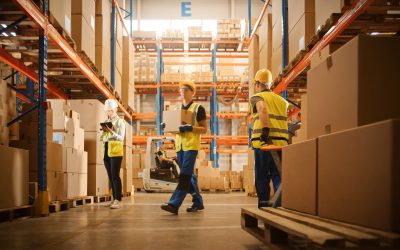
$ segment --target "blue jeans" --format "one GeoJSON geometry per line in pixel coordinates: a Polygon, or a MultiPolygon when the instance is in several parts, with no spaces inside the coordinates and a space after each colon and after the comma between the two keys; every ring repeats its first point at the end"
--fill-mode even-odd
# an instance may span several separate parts
{"type": "MultiPolygon", "coordinates": [[[[270,188],[269,184],[271,179],[272,179],[274,191],[276,192],[279,187],[281,183],[281,177],[278,170],[273,158],[270,152],[266,152],[259,149],[254,149],[255,163],[255,182],[258,199],[258,207],[267,207],[270,199],[270,188]]],[[[280,159],[281,157],[281,152],[278,152],[280,159]]]]}
{"type": "Polygon", "coordinates": [[[173,194],[168,203],[169,204],[177,208],[179,208],[184,200],[188,192],[192,195],[192,199],[193,205],[191,206],[198,207],[203,207],[203,201],[198,188],[197,179],[194,173],[194,169],[196,158],[198,151],[196,150],[190,150],[188,151],[178,151],[177,156],[178,163],[180,167],[179,182],[177,187],[173,194]]]}

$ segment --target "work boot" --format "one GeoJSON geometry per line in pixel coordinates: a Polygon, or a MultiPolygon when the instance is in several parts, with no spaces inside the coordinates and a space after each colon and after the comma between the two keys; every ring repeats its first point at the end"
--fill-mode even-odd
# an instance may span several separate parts
{"type": "Polygon", "coordinates": [[[186,209],[187,212],[196,212],[204,209],[204,206],[202,205],[200,206],[193,206],[186,209]]]}
{"type": "Polygon", "coordinates": [[[120,202],[119,200],[114,200],[114,203],[109,207],[112,209],[119,209],[121,207],[120,202]]]}
{"type": "Polygon", "coordinates": [[[161,210],[162,209],[169,212],[177,215],[178,213],[178,208],[175,207],[169,204],[162,204],[161,206],[161,210]]]}
{"type": "Polygon", "coordinates": [[[106,207],[111,207],[113,204],[115,200],[113,198],[110,203],[109,201],[109,203],[104,206],[106,207]]]}

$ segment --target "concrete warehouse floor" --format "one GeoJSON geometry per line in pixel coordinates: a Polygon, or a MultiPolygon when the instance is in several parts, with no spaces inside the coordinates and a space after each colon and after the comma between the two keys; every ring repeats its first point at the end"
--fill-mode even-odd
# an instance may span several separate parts
{"type": "Polygon", "coordinates": [[[256,198],[247,197],[244,193],[233,193],[224,194],[203,194],[205,210],[194,214],[186,212],[186,207],[190,206],[190,196],[187,196],[178,216],[170,214],[160,209],[160,204],[167,201],[171,194],[147,193],[136,193],[134,197],[124,198],[122,209],[114,210],[104,207],[105,203],[83,206],[52,214],[48,217],[38,218],[32,218],[10,222],[0,223],[0,249],[115,249],[230,249],[268,249],[261,242],[241,229],[240,224],[240,208],[245,207],[256,207],[256,198]]]}

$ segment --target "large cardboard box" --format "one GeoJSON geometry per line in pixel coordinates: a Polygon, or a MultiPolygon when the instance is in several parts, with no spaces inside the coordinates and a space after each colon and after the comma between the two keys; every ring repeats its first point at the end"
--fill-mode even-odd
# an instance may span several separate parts
{"type": "MultiPolygon", "coordinates": [[[[106,79],[110,81],[111,67],[110,53],[111,49],[111,25],[110,14],[106,14],[102,15],[96,15],[95,36],[95,55],[96,59],[95,64],[97,69],[106,79]]],[[[108,13],[111,11],[108,9],[103,13],[108,13]]],[[[105,2],[104,1],[96,1],[96,7],[98,2],[105,2]]]]}
{"type": "Polygon", "coordinates": [[[315,23],[315,12],[305,12],[289,32],[289,61],[293,60],[297,56],[300,51],[305,49],[311,41],[315,33],[314,29],[315,23]]]}
{"type": "Polygon", "coordinates": [[[132,163],[133,165],[132,158],[132,148],[129,146],[124,146],[124,154],[121,166],[121,168],[132,168],[132,163]]]}
{"type": "Polygon", "coordinates": [[[71,0],[71,14],[74,15],[82,15],[85,19],[86,21],[91,27],[94,31],[95,25],[95,12],[96,8],[95,4],[96,0],[71,0]]]}
{"type": "Polygon", "coordinates": [[[103,152],[103,144],[100,140],[99,137],[99,133],[95,132],[85,132],[85,149],[88,153],[88,163],[91,164],[103,164],[103,157],[104,159],[103,152]]]}
{"type": "Polygon", "coordinates": [[[135,169],[140,169],[141,167],[141,154],[137,153],[133,153],[132,156],[132,168],[135,169]]]}
{"type": "MultiPolygon", "coordinates": [[[[117,44],[115,47],[115,62],[116,72],[117,70],[120,74],[122,80],[123,64],[123,58],[122,53],[123,55],[122,44],[121,46],[117,44]]],[[[119,92],[117,91],[119,93],[121,93],[121,91],[119,88],[119,92]]],[[[124,53],[129,53],[126,51],[124,51],[124,53]]]]}
{"type": "Polygon", "coordinates": [[[65,0],[61,1],[57,0],[50,0],[49,3],[49,10],[50,14],[54,17],[57,22],[69,36],[71,33],[71,0],[65,0]]]}
{"type": "Polygon", "coordinates": [[[282,70],[282,47],[278,47],[275,51],[274,49],[273,52],[271,62],[271,71],[273,78],[276,78],[282,70]]]}
{"type": "Polygon", "coordinates": [[[63,200],[67,198],[66,195],[65,189],[64,174],[63,172],[53,171],[47,171],[47,189],[49,197],[49,201],[63,200]]]}
{"type": "Polygon", "coordinates": [[[163,121],[166,125],[165,126],[164,132],[179,132],[179,126],[181,125],[188,124],[192,125],[193,119],[193,114],[191,111],[185,110],[165,110],[167,111],[163,111],[163,121]]]}
{"type": "Polygon", "coordinates": [[[105,121],[107,118],[106,112],[104,110],[104,104],[97,100],[93,99],[84,99],[80,100],[70,100],[71,109],[75,110],[81,115],[80,120],[80,126],[87,132],[96,132],[100,131],[100,123],[105,121]]]}
{"type": "Polygon", "coordinates": [[[72,14],[71,21],[71,35],[74,40],[76,45],[77,51],[84,51],[87,56],[94,64],[95,61],[95,24],[95,20],[93,15],[93,25],[87,21],[82,15],[78,14],[72,14]]]}
{"type": "Polygon", "coordinates": [[[133,178],[132,181],[132,185],[133,185],[135,189],[143,189],[144,187],[143,183],[143,179],[141,178],[133,178]]]}
{"type": "Polygon", "coordinates": [[[388,120],[324,136],[318,137],[318,216],[382,230],[400,232],[400,192],[400,154],[400,120],[388,120]]]}
{"type": "Polygon", "coordinates": [[[317,215],[317,139],[310,140],[284,147],[282,153],[282,206],[286,208],[314,215],[317,215]]]}
{"type": "Polygon", "coordinates": [[[112,5],[111,0],[96,0],[95,7],[95,12],[96,16],[101,15],[111,14],[111,9],[112,5]]]}
{"type": "Polygon", "coordinates": [[[62,170],[63,172],[76,173],[86,173],[88,172],[87,165],[88,165],[87,160],[87,152],[79,150],[72,148],[63,148],[62,165],[63,165],[62,170]]]}
{"type": "Polygon", "coordinates": [[[80,190],[79,185],[80,184],[79,179],[79,174],[77,173],[65,173],[63,174],[64,182],[64,188],[65,196],[68,198],[75,198],[80,196],[79,194],[80,190]]]}
{"type": "Polygon", "coordinates": [[[307,133],[308,129],[307,125],[308,109],[307,94],[303,94],[301,97],[301,124],[300,129],[296,130],[296,136],[292,137],[292,144],[298,143],[303,141],[307,140],[307,133]]]}
{"type": "MultiPolygon", "coordinates": [[[[314,13],[315,11],[315,0],[288,0],[288,9],[290,10],[288,13],[288,27],[289,31],[293,29],[293,28],[302,17],[305,13],[314,13]]],[[[314,33],[314,29],[312,32],[314,33]]]]}
{"type": "Polygon", "coordinates": [[[29,152],[26,150],[8,147],[4,146],[0,146],[0,159],[2,159],[2,164],[0,164],[0,208],[8,208],[27,205],[28,203],[28,186],[29,152]]]}
{"type": "Polygon", "coordinates": [[[107,172],[105,167],[104,164],[88,164],[88,195],[94,195],[92,196],[101,195],[105,195],[109,193],[109,184],[107,172]]]}
{"type": "Polygon", "coordinates": [[[83,196],[87,196],[87,192],[88,178],[88,174],[86,173],[78,173],[78,179],[79,183],[78,188],[79,188],[78,193],[78,195],[82,197],[83,196]]]}
{"type": "Polygon", "coordinates": [[[314,138],[321,135],[339,131],[391,118],[400,117],[400,111],[396,102],[397,94],[400,90],[400,72],[398,68],[398,58],[400,58],[400,37],[391,38],[383,37],[357,36],[335,52],[322,63],[308,72],[308,115],[307,119],[308,133],[308,138],[314,138]]]}

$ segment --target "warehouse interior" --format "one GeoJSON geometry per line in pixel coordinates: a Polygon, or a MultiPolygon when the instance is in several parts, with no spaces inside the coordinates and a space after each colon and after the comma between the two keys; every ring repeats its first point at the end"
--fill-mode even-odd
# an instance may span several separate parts
{"type": "Polygon", "coordinates": [[[69,248],[120,249],[400,249],[400,110],[397,105],[397,93],[400,89],[400,0],[62,0],[0,0],[0,160],[0,233],[1,249],[65,249],[69,248]]]}

